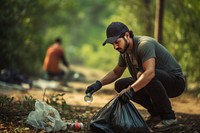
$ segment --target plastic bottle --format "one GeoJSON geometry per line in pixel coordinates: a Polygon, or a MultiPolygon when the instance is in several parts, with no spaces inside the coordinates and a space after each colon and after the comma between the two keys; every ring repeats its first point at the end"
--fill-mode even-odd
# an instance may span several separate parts
{"type": "Polygon", "coordinates": [[[67,125],[67,129],[70,130],[74,131],[75,132],[79,132],[84,130],[84,126],[83,123],[79,122],[76,122],[72,123],[68,123],[67,125]]]}
{"type": "Polygon", "coordinates": [[[88,92],[84,98],[84,101],[88,103],[91,103],[93,100],[93,98],[91,94],[89,93],[88,92]]]}

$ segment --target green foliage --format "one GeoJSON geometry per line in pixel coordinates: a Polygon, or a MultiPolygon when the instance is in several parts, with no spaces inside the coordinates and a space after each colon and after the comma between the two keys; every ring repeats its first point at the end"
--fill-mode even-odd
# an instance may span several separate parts
{"type": "Polygon", "coordinates": [[[168,1],[166,4],[166,8],[164,30],[164,40],[165,44],[171,52],[176,58],[180,63],[183,69],[185,74],[187,74],[189,80],[192,81],[200,81],[200,59],[199,61],[200,55],[200,47],[198,44],[200,40],[199,37],[200,26],[196,23],[200,21],[199,15],[200,11],[199,5],[200,1],[196,0],[192,1],[187,0],[183,0],[183,1],[179,3],[179,1],[168,1]]]}
{"type": "Polygon", "coordinates": [[[30,111],[34,110],[35,106],[36,99],[31,96],[25,96],[21,104],[22,109],[24,109],[30,112],[30,111]]]}
{"type": "MultiPolygon", "coordinates": [[[[114,1],[110,0],[104,0],[98,1],[86,0],[82,1],[78,0],[53,0],[49,1],[39,0],[36,1],[32,0],[2,0],[0,7],[0,30],[2,31],[0,34],[0,43],[1,47],[0,52],[0,69],[5,68],[15,68],[31,74],[39,74],[42,70],[43,59],[47,48],[53,41],[56,37],[60,36],[63,40],[63,45],[65,49],[66,55],[70,63],[79,64],[97,68],[109,70],[117,63],[118,53],[113,48],[108,46],[102,47],[102,43],[106,37],[105,32],[107,25],[114,21],[121,21],[127,24],[132,31],[137,35],[146,35],[153,36],[155,8],[155,1],[147,0],[128,0],[122,1],[118,0],[114,1]]],[[[187,73],[191,81],[200,81],[200,60],[199,62],[200,55],[199,36],[200,26],[198,26],[200,9],[198,0],[189,1],[191,0],[175,1],[169,0],[165,2],[163,38],[163,43],[176,58],[180,63],[185,73],[187,73]]]]}
{"type": "Polygon", "coordinates": [[[26,0],[17,1],[11,0],[3,0],[2,4],[0,6],[1,17],[0,18],[0,30],[3,31],[0,36],[0,42],[2,49],[1,47],[0,54],[0,63],[1,61],[0,69],[5,68],[13,68],[17,69],[26,70],[30,72],[34,70],[39,66],[37,65],[33,65],[40,62],[41,50],[40,44],[41,40],[42,34],[39,29],[43,29],[41,25],[37,24],[37,20],[38,22],[40,17],[39,15],[41,11],[42,13],[42,8],[36,1],[26,0]],[[38,6],[37,10],[29,10],[34,6],[38,6]]]}
{"type": "Polygon", "coordinates": [[[0,96],[0,107],[1,109],[5,107],[9,107],[9,105],[13,102],[14,98],[14,97],[0,96]]]}
{"type": "Polygon", "coordinates": [[[80,52],[80,56],[86,59],[85,62],[86,66],[91,67],[97,68],[101,68],[105,70],[109,70],[111,69],[116,65],[118,57],[118,53],[115,51],[114,50],[112,45],[108,44],[107,45],[103,47],[101,42],[99,45],[99,48],[95,50],[91,45],[87,44],[83,45],[80,52]]]}
{"type": "MultiPolygon", "coordinates": [[[[118,17],[119,18],[127,24],[133,31],[136,35],[144,35],[153,36],[154,32],[154,23],[155,5],[155,1],[149,0],[124,0],[126,1],[121,1],[121,5],[120,8],[121,8],[118,14],[116,14],[118,17]],[[130,19],[127,19],[128,18],[130,19]]],[[[118,18],[117,20],[119,20],[118,18]]]]}
{"type": "Polygon", "coordinates": [[[55,107],[60,111],[58,112],[62,112],[69,108],[69,106],[64,98],[63,99],[64,93],[60,93],[62,94],[58,94],[50,96],[50,98],[46,100],[47,104],[51,105],[55,107]]]}
{"type": "Polygon", "coordinates": [[[13,1],[15,0],[3,0],[0,6],[1,17],[0,18],[0,30],[5,32],[1,32],[0,41],[1,47],[4,47],[0,51],[0,63],[1,61],[0,69],[5,68],[13,68],[22,70],[26,72],[32,73],[39,73],[43,62],[45,51],[49,44],[51,44],[56,37],[59,36],[63,39],[65,49],[68,54],[69,50],[71,54],[66,56],[71,58],[71,62],[76,61],[77,51],[79,51],[79,47],[84,43],[88,43],[95,44],[94,47],[97,47],[97,41],[104,27],[101,19],[110,16],[114,11],[109,6],[112,0],[93,1],[89,0],[81,1],[76,0],[60,1],[55,1],[55,0],[46,2],[42,0],[35,1],[27,0],[13,1]]]}

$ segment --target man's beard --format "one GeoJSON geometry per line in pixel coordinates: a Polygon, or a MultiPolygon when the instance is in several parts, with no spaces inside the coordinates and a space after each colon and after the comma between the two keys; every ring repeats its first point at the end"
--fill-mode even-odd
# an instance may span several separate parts
{"type": "Polygon", "coordinates": [[[129,44],[125,38],[123,36],[124,42],[125,40],[126,45],[123,51],[119,53],[124,54],[125,53],[129,46],[129,44]]]}

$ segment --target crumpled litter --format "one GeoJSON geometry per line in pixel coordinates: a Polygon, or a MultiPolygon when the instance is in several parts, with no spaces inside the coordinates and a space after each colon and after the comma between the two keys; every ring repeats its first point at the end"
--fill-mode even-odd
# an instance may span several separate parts
{"type": "Polygon", "coordinates": [[[57,110],[51,106],[44,102],[40,101],[36,101],[35,106],[35,111],[32,111],[30,112],[26,121],[27,124],[29,124],[37,129],[43,129],[48,132],[54,132],[62,130],[66,130],[67,128],[67,123],[61,120],[61,118],[57,110]]]}

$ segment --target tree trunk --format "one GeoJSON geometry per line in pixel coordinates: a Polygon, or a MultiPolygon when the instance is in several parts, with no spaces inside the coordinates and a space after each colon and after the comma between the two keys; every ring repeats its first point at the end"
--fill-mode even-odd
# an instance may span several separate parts
{"type": "Polygon", "coordinates": [[[151,0],[143,0],[143,2],[145,9],[145,19],[149,21],[146,21],[146,22],[145,26],[144,24],[145,30],[148,36],[151,36],[153,33],[153,29],[152,24],[153,24],[151,20],[152,20],[152,15],[150,10],[151,0]]]}
{"type": "Polygon", "coordinates": [[[163,23],[164,9],[164,0],[156,0],[156,8],[155,19],[155,23],[154,34],[155,40],[156,38],[158,42],[162,43],[162,37],[163,23]]]}

